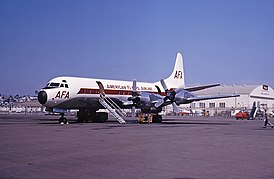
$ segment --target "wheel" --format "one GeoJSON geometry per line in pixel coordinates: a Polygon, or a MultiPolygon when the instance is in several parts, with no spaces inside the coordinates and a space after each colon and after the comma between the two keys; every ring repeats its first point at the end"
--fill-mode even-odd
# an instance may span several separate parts
{"type": "Polygon", "coordinates": [[[59,123],[60,125],[63,121],[61,117],[59,119],[59,123]]]}
{"type": "Polygon", "coordinates": [[[154,115],[152,121],[154,123],[161,123],[162,121],[162,116],[160,115],[154,115]]]}

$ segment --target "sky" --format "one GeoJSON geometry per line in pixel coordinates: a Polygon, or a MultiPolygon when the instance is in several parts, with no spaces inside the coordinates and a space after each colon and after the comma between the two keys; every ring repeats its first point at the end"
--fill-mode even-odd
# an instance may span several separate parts
{"type": "Polygon", "coordinates": [[[45,86],[48,80],[58,76],[73,76],[97,78],[103,79],[134,80],[148,82],[155,82],[170,75],[172,71],[177,53],[181,52],[184,59],[185,81],[187,86],[217,83],[228,85],[237,84],[267,84],[274,88],[274,0],[268,0],[147,0],[36,0],[0,0],[0,94],[11,95],[34,95],[35,91],[45,86]]]}

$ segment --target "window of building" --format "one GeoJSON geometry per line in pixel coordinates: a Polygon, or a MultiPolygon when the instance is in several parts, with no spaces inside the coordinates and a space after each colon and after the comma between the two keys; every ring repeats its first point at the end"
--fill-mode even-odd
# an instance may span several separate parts
{"type": "Polygon", "coordinates": [[[201,108],[205,108],[205,103],[199,103],[199,107],[201,108]]]}
{"type": "Polygon", "coordinates": [[[191,108],[195,108],[195,103],[191,103],[191,108]]]}
{"type": "Polygon", "coordinates": [[[215,108],[215,103],[209,103],[209,108],[215,108]]]}
{"type": "Polygon", "coordinates": [[[221,108],[225,108],[225,103],[219,103],[219,107],[221,108]]]}

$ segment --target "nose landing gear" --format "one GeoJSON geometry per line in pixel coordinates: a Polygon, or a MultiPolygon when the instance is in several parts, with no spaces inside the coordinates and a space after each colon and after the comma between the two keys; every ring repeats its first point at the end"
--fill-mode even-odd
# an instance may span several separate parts
{"type": "Polygon", "coordinates": [[[61,117],[59,119],[59,124],[69,124],[67,120],[64,116],[64,113],[60,113],[61,115],[61,117]]]}

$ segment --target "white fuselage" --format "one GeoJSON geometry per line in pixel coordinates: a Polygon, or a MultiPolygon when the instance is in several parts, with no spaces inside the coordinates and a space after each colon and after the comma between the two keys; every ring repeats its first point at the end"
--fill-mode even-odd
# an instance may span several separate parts
{"type": "MultiPolygon", "coordinates": [[[[77,77],[58,77],[49,81],[47,86],[42,89],[47,95],[47,99],[43,105],[49,108],[74,109],[82,108],[87,107],[94,105],[94,107],[99,105],[98,100],[100,96],[99,87],[97,82],[101,82],[104,88],[104,93],[109,97],[117,99],[120,101],[126,101],[132,94],[132,82],[130,81],[107,80],[103,79],[83,78],[77,77]],[[50,85],[54,83],[54,86],[50,85]]],[[[143,91],[153,93],[159,93],[155,83],[137,82],[137,92],[141,92],[143,91]]],[[[163,92],[163,88],[159,89],[163,92]]]]}

